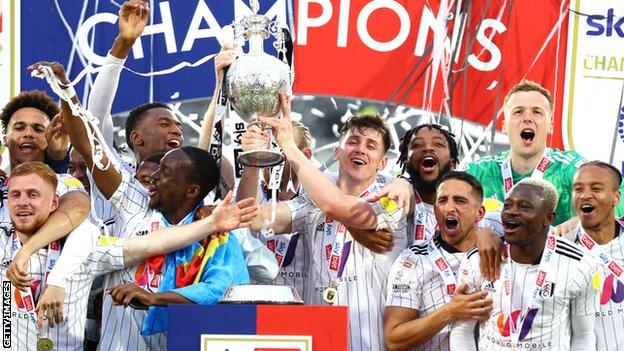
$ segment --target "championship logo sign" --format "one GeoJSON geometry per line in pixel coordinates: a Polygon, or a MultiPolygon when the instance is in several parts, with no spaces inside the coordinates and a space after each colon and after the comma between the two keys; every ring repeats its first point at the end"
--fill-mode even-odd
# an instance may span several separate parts
{"type": "Polygon", "coordinates": [[[610,162],[620,170],[624,165],[624,112],[622,108],[622,86],[624,79],[624,46],[615,44],[624,39],[624,3],[616,0],[593,1],[589,0],[570,0],[570,7],[565,94],[562,123],[563,140],[566,149],[580,150],[586,159],[598,159],[610,162]]]}

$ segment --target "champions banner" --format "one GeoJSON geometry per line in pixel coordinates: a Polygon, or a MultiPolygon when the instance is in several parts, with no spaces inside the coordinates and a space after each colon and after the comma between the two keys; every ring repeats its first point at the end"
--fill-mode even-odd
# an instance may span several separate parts
{"type": "MultiPolygon", "coordinates": [[[[487,125],[494,122],[500,127],[502,101],[507,90],[524,78],[540,82],[553,93],[555,100],[555,130],[550,145],[557,147],[587,147],[575,138],[574,130],[589,130],[575,122],[578,116],[588,114],[575,106],[586,103],[578,98],[592,96],[582,91],[617,91],[612,87],[620,82],[611,72],[608,79],[584,78],[580,76],[597,76],[596,72],[585,74],[585,55],[599,57],[587,62],[600,70],[602,57],[606,57],[603,71],[611,70],[610,58],[620,59],[621,20],[624,6],[615,0],[530,0],[520,1],[498,0],[439,0],[435,1],[355,0],[268,0],[261,2],[260,12],[290,28],[294,38],[295,93],[360,98],[411,106],[487,125]],[[592,45],[585,47],[585,41],[591,39],[592,45]]],[[[219,51],[221,28],[252,12],[247,0],[207,0],[173,1],[151,0],[151,21],[130,54],[121,81],[121,87],[113,108],[114,113],[128,110],[141,103],[152,100],[170,102],[210,97],[214,88],[213,62],[207,57],[219,51]]],[[[73,78],[86,67],[98,67],[117,34],[116,21],[121,1],[95,1],[43,0],[35,3],[24,1],[17,17],[21,18],[19,60],[13,63],[20,74],[11,83],[19,89],[47,88],[43,81],[31,78],[24,68],[39,60],[55,60],[64,64],[73,78]]],[[[88,73],[76,89],[83,98],[88,94],[95,76],[88,73]]],[[[617,134],[616,120],[599,111],[611,122],[610,132],[617,134]]],[[[3,8],[19,2],[2,0],[3,8]]],[[[616,105],[618,99],[609,95],[608,100],[616,105]]],[[[605,151],[601,148],[599,158],[606,159],[605,151]]],[[[7,58],[2,55],[2,65],[7,65],[7,58]]],[[[268,42],[264,47],[273,50],[268,42]]]]}
{"type": "Polygon", "coordinates": [[[624,18],[624,2],[616,0],[571,0],[571,6],[568,43],[567,47],[568,55],[566,79],[566,90],[563,114],[562,129],[566,148],[582,150],[583,155],[589,159],[599,159],[610,162],[624,172],[624,18]]]}

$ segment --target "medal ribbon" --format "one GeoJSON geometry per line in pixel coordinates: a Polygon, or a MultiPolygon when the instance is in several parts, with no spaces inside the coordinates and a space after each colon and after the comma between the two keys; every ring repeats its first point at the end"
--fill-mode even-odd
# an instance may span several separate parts
{"type": "Polygon", "coordinates": [[[447,261],[439,248],[434,244],[434,240],[432,238],[427,245],[428,258],[438,273],[441,277],[444,283],[445,291],[448,296],[452,298],[454,294],[456,287],[456,279],[455,275],[447,261]]]}
{"type": "MultiPolygon", "coordinates": [[[[48,275],[55,265],[60,255],[60,243],[56,241],[48,244],[48,251],[45,268],[46,270],[44,275],[34,295],[38,295],[45,285],[48,275]]],[[[30,321],[37,325],[37,319],[35,309],[35,303],[33,293],[29,287],[26,291],[16,290],[21,300],[28,315],[30,321]]],[[[13,232],[12,239],[12,256],[12,261],[21,247],[21,243],[18,238],[17,233],[13,232]]]]}
{"type": "Polygon", "coordinates": [[[268,241],[267,246],[274,254],[278,264],[278,268],[281,269],[288,251],[289,246],[290,242],[290,238],[287,238],[287,235],[275,235],[275,238],[268,241]]]}
{"type": "Polygon", "coordinates": [[[414,188],[415,200],[415,210],[414,217],[415,221],[414,236],[414,244],[422,244],[428,239],[426,233],[426,227],[428,212],[418,192],[414,188]]]}
{"type": "MultiPolygon", "coordinates": [[[[549,234],[546,240],[546,244],[543,251],[533,289],[528,298],[526,313],[521,313],[515,321],[512,316],[512,307],[513,303],[512,299],[514,283],[511,277],[511,268],[512,264],[511,260],[503,265],[502,272],[503,288],[505,296],[508,298],[507,313],[509,319],[510,331],[510,336],[513,348],[522,337],[522,339],[528,334],[528,330],[523,332],[522,327],[526,321],[531,322],[538,310],[538,298],[547,278],[552,272],[552,262],[555,255],[556,238],[549,234]],[[518,320],[521,320],[519,331],[517,325],[518,320]]],[[[505,248],[508,257],[511,257],[509,244],[505,244],[505,248]]]]}
{"type": "MultiPolygon", "coordinates": [[[[503,161],[501,168],[505,196],[506,198],[513,185],[513,177],[510,157],[503,161]]],[[[550,149],[546,148],[543,155],[538,164],[532,173],[531,178],[540,179],[544,178],[544,173],[550,164],[551,162],[549,157],[550,149]]]]}
{"type": "MultiPolygon", "coordinates": [[[[325,214],[324,227],[324,235],[330,232],[333,239],[333,243],[330,251],[326,256],[329,266],[330,286],[337,286],[336,280],[341,277],[347,260],[350,253],[351,241],[345,243],[346,233],[346,227],[325,214]]],[[[360,199],[366,197],[370,194],[378,193],[379,187],[376,180],[372,185],[359,195],[360,199]]]]}
{"type": "MultiPolygon", "coordinates": [[[[624,283],[624,278],[623,269],[609,253],[608,253],[589,235],[585,232],[580,223],[577,225],[576,238],[579,243],[589,251],[592,256],[596,259],[608,270],[615,275],[615,276],[620,282],[624,283]]],[[[615,219],[623,229],[624,227],[624,223],[621,219],[615,219]]]]}

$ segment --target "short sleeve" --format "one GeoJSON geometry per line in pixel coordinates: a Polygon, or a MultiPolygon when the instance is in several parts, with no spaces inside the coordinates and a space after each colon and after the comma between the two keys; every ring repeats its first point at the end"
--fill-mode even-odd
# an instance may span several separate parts
{"type": "Polygon", "coordinates": [[[596,289],[600,287],[600,284],[594,284],[600,282],[601,277],[596,265],[588,260],[588,254],[585,254],[579,262],[575,270],[575,273],[571,282],[572,286],[569,288],[572,292],[571,305],[571,316],[581,316],[594,315],[599,308],[599,296],[596,289]]]}
{"type": "Polygon", "coordinates": [[[86,195],[86,191],[82,183],[76,178],[68,174],[57,174],[57,178],[58,182],[57,185],[56,192],[58,196],[62,196],[67,193],[71,191],[83,191],[86,195]]]}
{"type": "Polygon", "coordinates": [[[418,310],[422,309],[422,286],[424,282],[422,280],[422,261],[418,260],[410,259],[411,251],[407,248],[394,262],[390,270],[388,280],[386,306],[392,306],[403,307],[418,310]]]}

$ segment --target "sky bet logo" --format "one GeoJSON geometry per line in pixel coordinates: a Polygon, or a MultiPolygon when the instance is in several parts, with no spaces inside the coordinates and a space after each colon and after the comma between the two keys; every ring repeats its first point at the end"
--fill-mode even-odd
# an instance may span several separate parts
{"type": "Polygon", "coordinates": [[[613,7],[607,11],[606,17],[605,15],[592,15],[587,17],[587,23],[592,29],[588,30],[586,34],[590,36],[600,36],[605,35],[606,37],[610,37],[615,34],[619,37],[624,38],[624,17],[616,18],[613,7]]]}

